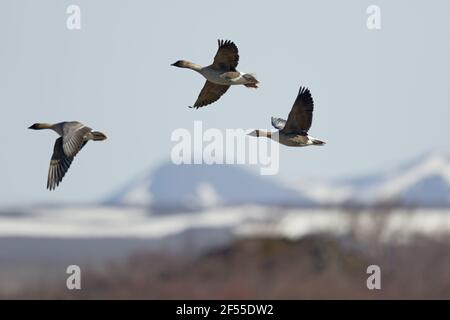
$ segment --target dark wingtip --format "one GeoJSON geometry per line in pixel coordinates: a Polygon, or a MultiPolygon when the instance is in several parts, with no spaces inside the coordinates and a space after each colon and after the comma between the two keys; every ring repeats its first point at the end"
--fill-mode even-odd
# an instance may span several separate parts
{"type": "Polygon", "coordinates": [[[311,94],[309,88],[305,86],[300,86],[299,93],[300,94],[311,94]]]}
{"type": "Polygon", "coordinates": [[[221,46],[234,44],[234,42],[230,40],[228,40],[218,39],[218,46],[221,47],[221,46]]]}

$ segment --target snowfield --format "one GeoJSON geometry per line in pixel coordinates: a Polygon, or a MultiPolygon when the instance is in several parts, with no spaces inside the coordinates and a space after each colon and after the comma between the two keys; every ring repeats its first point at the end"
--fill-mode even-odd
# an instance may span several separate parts
{"type": "Polygon", "coordinates": [[[105,206],[59,207],[29,209],[17,217],[9,215],[0,215],[0,237],[26,237],[89,238],[121,237],[126,238],[160,238],[176,235],[191,230],[223,229],[229,231],[237,236],[270,235],[291,238],[297,238],[310,234],[321,232],[344,234],[352,231],[367,235],[373,230],[383,229],[379,232],[386,240],[404,238],[416,233],[430,236],[450,233],[450,209],[393,209],[388,213],[365,209],[356,213],[351,213],[338,209],[308,209],[273,207],[253,205],[237,206],[212,208],[197,212],[185,212],[166,214],[152,214],[146,208],[105,206]]]}

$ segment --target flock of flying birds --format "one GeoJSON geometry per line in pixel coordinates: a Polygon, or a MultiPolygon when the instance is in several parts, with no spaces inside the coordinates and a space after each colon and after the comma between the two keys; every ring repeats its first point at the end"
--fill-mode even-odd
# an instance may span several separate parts
{"type": "MultiPolygon", "coordinates": [[[[218,50],[211,65],[204,67],[185,60],[180,60],[172,64],[172,66],[194,70],[206,78],[206,82],[192,108],[197,109],[215,102],[233,85],[243,85],[250,88],[257,88],[259,82],[253,74],[239,72],[236,68],[239,61],[238,47],[231,41],[218,40],[218,50]]],[[[33,130],[49,129],[55,131],[60,137],[56,139],[48,173],[47,189],[54,190],[61,182],[78,152],[86,145],[89,140],[100,141],[107,139],[106,135],[75,121],[51,124],[45,123],[36,123],[28,128],[33,130]]],[[[272,117],[271,123],[279,131],[275,132],[260,130],[253,130],[249,135],[259,137],[267,137],[287,146],[294,146],[299,147],[313,145],[322,145],[326,143],[307,135],[312,123],[314,103],[309,89],[301,86],[298,95],[286,120],[272,117]]]]}

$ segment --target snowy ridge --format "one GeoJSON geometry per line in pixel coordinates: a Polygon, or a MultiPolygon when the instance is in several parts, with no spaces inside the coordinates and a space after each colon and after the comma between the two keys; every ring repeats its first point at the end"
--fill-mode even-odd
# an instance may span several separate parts
{"type": "Polygon", "coordinates": [[[296,183],[298,190],[320,203],[337,204],[348,202],[354,202],[370,204],[387,201],[400,204],[424,206],[450,206],[450,156],[444,153],[438,152],[433,152],[405,166],[380,174],[372,175],[344,181],[318,181],[302,182],[296,183]]]}
{"type": "Polygon", "coordinates": [[[129,184],[107,200],[106,204],[130,206],[144,206],[156,208],[170,207],[177,210],[185,208],[194,210],[227,205],[249,204],[310,206],[327,205],[338,205],[348,203],[358,203],[370,205],[381,202],[394,204],[433,207],[441,207],[450,206],[450,155],[440,152],[432,152],[404,166],[376,174],[336,181],[318,180],[311,179],[284,183],[275,177],[260,176],[238,166],[218,165],[174,165],[170,163],[165,164],[143,177],[132,180],[129,184]]]}

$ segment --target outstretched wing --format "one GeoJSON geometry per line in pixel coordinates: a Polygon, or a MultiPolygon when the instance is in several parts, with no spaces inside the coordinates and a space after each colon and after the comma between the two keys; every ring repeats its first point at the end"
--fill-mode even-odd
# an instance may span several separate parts
{"type": "Polygon", "coordinates": [[[53,190],[59,185],[70,166],[72,162],[73,158],[70,158],[65,155],[63,148],[63,140],[60,136],[55,142],[53,154],[51,160],[48,174],[47,189],[53,190]]]}
{"type": "Polygon", "coordinates": [[[63,129],[63,150],[67,157],[72,158],[76,156],[76,155],[81,149],[85,141],[84,138],[86,134],[92,131],[92,129],[78,122],[65,122],[63,129]]]}
{"type": "Polygon", "coordinates": [[[226,41],[222,40],[218,40],[219,47],[217,52],[214,58],[214,61],[211,68],[218,69],[228,71],[235,71],[239,61],[239,57],[238,50],[237,46],[231,41],[227,40],[226,41]]]}
{"type": "Polygon", "coordinates": [[[284,133],[297,133],[306,134],[310,128],[312,123],[314,104],[311,94],[308,88],[300,87],[298,95],[292,108],[290,112],[285,126],[283,130],[284,133]]]}
{"type": "Polygon", "coordinates": [[[208,105],[216,101],[228,90],[230,86],[226,85],[223,85],[215,84],[207,80],[196,101],[192,108],[196,108],[197,109],[204,106],[208,105]]]}
{"type": "MultiPolygon", "coordinates": [[[[72,157],[68,157],[65,153],[63,147],[63,138],[59,137],[55,142],[53,154],[51,159],[49,168],[47,185],[47,189],[54,190],[59,184],[62,180],[69,168],[74,158],[72,157]]],[[[88,142],[84,141],[81,146],[80,149],[88,142]]]]}
{"type": "Polygon", "coordinates": [[[281,130],[285,127],[286,123],[286,120],[279,118],[272,117],[271,120],[272,126],[277,129],[281,130]]]}

